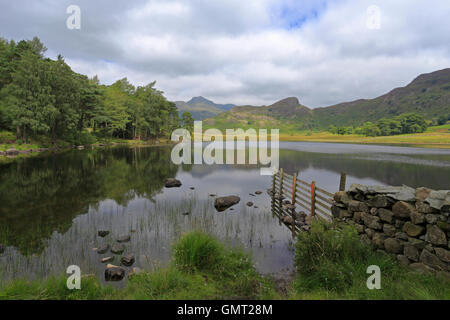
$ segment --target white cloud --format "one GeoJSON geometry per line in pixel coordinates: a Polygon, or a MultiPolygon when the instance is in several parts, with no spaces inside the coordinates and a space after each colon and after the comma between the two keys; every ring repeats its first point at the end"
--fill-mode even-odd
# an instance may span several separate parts
{"type": "Polygon", "coordinates": [[[64,29],[66,1],[47,0],[41,12],[34,6],[32,12],[19,4],[0,3],[0,24],[3,36],[18,39],[39,36],[54,53],[61,52],[68,60],[76,71],[91,75],[98,74],[103,82],[109,83],[126,76],[138,85],[157,80],[157,85],[171,100],[186,100],[193,96],[202,95],[221,103],[252,104],[268,104],[288,96],[297,96],[303,104],[313,107],[327,105],[355,99],[376,97],[395,87],[405,85],[421,73],[434,71],[450,66],[450,7],[447,0],[426,1],[422,0],[344,0],[340,1],[254,0],[158,0],[130,2],[112,1],[79,1],[82,12],[82,29],[77,34],[64,29]],[[381,29],[372,31],[366,27],[367,7],[376,4],[381,10],[381,29]]]}

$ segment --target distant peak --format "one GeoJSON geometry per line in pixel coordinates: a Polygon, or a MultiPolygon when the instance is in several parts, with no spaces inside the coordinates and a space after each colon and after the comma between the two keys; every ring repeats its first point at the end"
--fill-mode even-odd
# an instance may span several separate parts
{"type": "Polygon", "coordinates": [[[272,107],[283,106],[285,106],[296,107],[300,105],[298,98],[294,97],[290,97],[283,99],[273,104],[272,107]]]}
{"type": "Polygon", "coordinates": [[[213,102],[201,96],[197,96],[199,97],[194,97],[186,103],[211,103],[209,104],[213,103],[213,102]]]}

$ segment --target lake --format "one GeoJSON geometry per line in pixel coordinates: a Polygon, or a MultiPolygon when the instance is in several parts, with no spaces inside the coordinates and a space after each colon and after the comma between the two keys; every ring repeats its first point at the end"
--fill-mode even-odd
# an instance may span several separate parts
{"type": "MultiPolygon", "coordinates": [[[[136,256],[136,266],[146,269],[167,265],[171,255],[170,248],[183,232],[195,229],[203,229],[232,245],[242,246],[253,255],[258,270],[262,273],[276,272],[291,267],[294,252],[291,232],[274,218],[270,210],[270,199],[265,190],[271,186],[271,176],[260,176],[260,169],[255,165],[174,165],[170,159],[171,147],[135,147],[117,147],[76,150],[24,159],[0,166],[0,243],[6,247],[0,258],[0,279],[23,277],[31,279],[44,278],[52,274],[63,274],[69,265],[79,265],[83,274],[96,274],[103,280],[104,267],[99,260],[103,256],[92,250],[106,243],[113,244],[120,235],[131,234],[131,241],[125,244],[125,254],[131,253],[136,256]],[[233,210],[215,211],[213,195],[240,195],[241,201],[233,210]],[[164,179],[174,176],[182,182],[182,188],[164,189],[164,179]],[[104,238],[97,237],[98,230],[110,230],[111,234],[104,238]],[[245,206],[251,200],[258,208],[245,206]],[[262,195],[254,195],[257,190],[263,191],[262,195]]],[[[340,171],[347,172],[347,186],[353,183],[373,185],[408,185],[412,187],[424,186],[436,189],[450,189],[450,150],[370,145],[323,143],[280,142],[280,167],[290,174],[297,172],[300,178],[309,182],[315,180],[318,186],[331,192],[338,191],[340,171]]],[[[113,264],[120,264],[117,255],[113,264]]]]}

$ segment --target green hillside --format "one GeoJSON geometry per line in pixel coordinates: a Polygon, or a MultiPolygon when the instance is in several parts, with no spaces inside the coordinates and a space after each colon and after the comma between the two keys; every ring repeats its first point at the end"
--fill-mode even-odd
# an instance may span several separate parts
{"type": "Polygon", "coordinates": [[[300,104],[297,98],[287,98],[272,105],[259,107],[251,106],[244,106],[236,107],[227,112],[221,113],[205,121],[206,126],[212,126],[223,129],[237,127],[245,128],[250,127],[279,128],[284,131],[325,130],[331,125],[340,126],[359,126],[368,121],[376,121],[382,118],[391,118],[401,114],[414,112],[422,115],[428,120],[435,120],[440,116],[450,114],[450,68],[438,71],[420,75],[405,87],[397,88],[388,93],[374,99],[362,99],[351,102],[347,102],[327,107],[311,109],[300,104]]]}

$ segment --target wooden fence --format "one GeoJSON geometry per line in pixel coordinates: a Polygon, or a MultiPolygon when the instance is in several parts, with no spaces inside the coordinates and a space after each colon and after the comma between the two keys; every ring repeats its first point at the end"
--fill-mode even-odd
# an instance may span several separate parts
{"type": "MultiPolygon", "coordinates": [[[[327,191],[317,186],[315,181],[309,183],[300,179],[297,174],[291,175],[284,172],[282,168],[272,177],[272,212],[281,220],[286,216],[292,219],[289,227],[291,228],[294,237],[296,232],[300,231],[300,227],[295,223],[296,219],[296,211],[294,206],[299,206],[312,217],[316,216],[322,219],[329,220],[332,218],[331,209],[333,202],[333,193],[327,191]],[[282,202],[286,199],[290,201],[291,205],[284,206],[282,202]]],[[[346,185],[346,175],[343,171],[340,178],[339,190],[344,192],[346,185]]]]}

